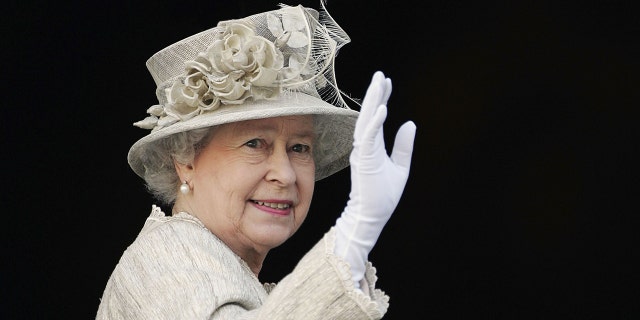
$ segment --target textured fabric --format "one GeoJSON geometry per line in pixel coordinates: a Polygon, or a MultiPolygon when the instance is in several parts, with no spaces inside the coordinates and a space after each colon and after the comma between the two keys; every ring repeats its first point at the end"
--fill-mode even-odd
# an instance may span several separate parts
{"type": "Polygon", "coordinates": [[[375,288],[376,277],[374,268],[368,261],[363,285],[364,293],[356,289],[351,279],[349,265],[333,254],[335,232],[333,228],[304,256],[292,272],[277,284],[262,284],[245,262],[216,237],[196,218],[187,214],[166,217],[159,207],[154,206],[151,213],[139,235],[123,254],[107,283],[95,319],[362,319],[379,319],[386,313],[389,297],[382,291],[375,288]]]}

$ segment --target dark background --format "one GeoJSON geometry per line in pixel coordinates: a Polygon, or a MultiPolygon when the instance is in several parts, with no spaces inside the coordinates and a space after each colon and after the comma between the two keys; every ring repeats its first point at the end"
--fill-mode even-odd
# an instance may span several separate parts
{"type": "MultiPolygon", "coordinates": [[[[637,124],[640,25],[631,1],[523,1],[517,2],[329,0],[328,10],[353,40],[339,52],[336,64],[338,83],[345,92],[362,98],[374,71],[383,70],[394,82],[385,132],[389,151],[394,132],[403,121],[414,120],[418,128],[410,177],[403,198],[370,256],[378,270],[379,286],[391,296],[388,319],[637,319],[640,314],[637,260],[638,162],[630,156],[638,151],[637,124]]],[[[125,160],[129,146],[147,132],[130,124],[145,117],[145,109],[156,102],[154,84],[143,63],[155,52],[176,41],[214,26],[217,22],[277,8],[278,1],[211,1],[162,3],[125,1],[80,2],[5,2],[2,10],[2,99],[0,117],[2,136],[2,252],[0,275],[0,319],[94,319],[104,286],[124,249],[133,241],[154,203],[125,160]]],[[[333,223],[345,205],[349,188],[348,170],[318,182],[309,218],[293,239],[270,253],[260,277],[265,281],[278,281],[333,223]]],[[[297,2],[317,9],[320,0],[297,2]]]]}

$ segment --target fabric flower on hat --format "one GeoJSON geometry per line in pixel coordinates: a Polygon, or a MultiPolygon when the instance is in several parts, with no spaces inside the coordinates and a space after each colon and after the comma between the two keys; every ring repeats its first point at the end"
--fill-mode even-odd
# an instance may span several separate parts
{"type": "Polygon", "coordinates": [[[284,64],[284,58],[283,54],[272,41],[256,34],[253,28],[244,21],[236,20],[221,25],[226,28],[221,32],[219,36],[204,52],[200,52],[194,60],[185,62],[186,73],[174,82],[172,86],[166,89],[168,103],[161,110],[153,107],[147,110],[150,116],[133,124],[139,127],[156,130],[179,121],[185,121],[203,113],[217,109],[222,104],[240,104],[249,99],[257,100],[268,99],[278,96],[282,89],[278,81],[284,64]]]}
{"type": "Polygon", "coordinates": [[[304,85],[304,79],[310,77],[315,69],[315,62],[309,59],[305,48],[309,42],[309,37],[307,33],[307,22],[303,16],[299,14],[298,9],[289,7],[281,9],[281,19],[276,15],[271,13],[267,13],[267,27],[276,38],[275,42],[276,46],[281,47],[287,46],[292,49],[289,51],[287,64],[282,71],[283,79],[289,83],[297,83],[304,85]]]}
{"type": "Polygon", "coordinates": [[[195,60],[186,62],[186,76],[184,81],[178,81],[170,88],[168,114],[177,116],[184,121],[198,114],[218,108],[220,103],[229,104],[240,104],[250,97],[256,100],[269,98],[277,95],[280,90],[276,82],[279,70],[283,67],[283,55],[272,42],[263,37],[256,35],[253,29],[242,21],[238,21],[228,24],[220,39],[216,40],[203,52],[199,53],[195,60]]]}
{"type": "Polygon", "coordinates": [[[272,34],[277,38],[275,42],[278,47],[282,47],[285,44],[292,48],[300,48],[306,46],[308,42],[308,37],[304,31],[305,31],[307,24],[303,17],[296,8],[285,8],[281,10],[282,14],[282,19],[278,18],[275,14],[267,13],[267,25],[272,34]]]}

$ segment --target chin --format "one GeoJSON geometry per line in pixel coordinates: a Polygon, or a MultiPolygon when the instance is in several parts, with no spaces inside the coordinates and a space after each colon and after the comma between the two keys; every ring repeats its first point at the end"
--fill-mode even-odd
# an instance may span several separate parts
{"type": "Polygon", "coordinates": [[[273,248],[277,247],[285,242],[293,235],[294,231],[292,228],[288,228],[281,226],[269,226],[267,227],[263,227],[256,231],[253,238],[258,242],[262,243],[266,246],[273,248]]]}

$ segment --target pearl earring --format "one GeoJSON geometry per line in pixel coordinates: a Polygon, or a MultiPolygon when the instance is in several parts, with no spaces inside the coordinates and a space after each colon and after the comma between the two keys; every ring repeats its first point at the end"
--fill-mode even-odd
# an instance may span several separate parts
{"type": "Polygon", "coordinates": [[[184,181],[180,186],[180,192],[183,194],[188,194],[191,189],[189,185],[188,185],[186,181],[184,181]]]}

